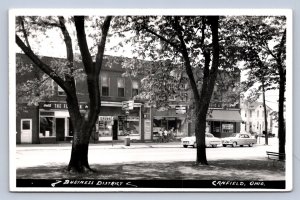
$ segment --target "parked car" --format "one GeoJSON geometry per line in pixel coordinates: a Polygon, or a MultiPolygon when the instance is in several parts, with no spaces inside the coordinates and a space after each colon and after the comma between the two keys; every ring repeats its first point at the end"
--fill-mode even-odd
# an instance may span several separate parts
{"type": "MultiPolygon", "coordinates": [[[[268,132],[268,137],[270,138],[271,137],[275,137],[275,134],[274,134],[270,132],[268,132]]],[[[258,137],[265,137],[265,132],[264,130],[262,134],[258,134],[258,137]]]]}
{"type": "Polygon", "coordinates": [[[252,136],[249,134],[239,133],[235,133],[230,136],[231,137],[226,137],[222,139],[222,144],[224,147],[227,146],[231,146],[233,147],[247,145],[252,148],[253,144],[256,144],[256,139],[252,136]]]}
{"type": "MultiPolygon", "coordinates": [[[[205,136],[205,143],[206,147],[212,147],[216,148],[218,145],[222,145],[222,143],[221,139],[214,137],[214,135],[210,133],[206,133],[205,136]]],[[[195,148],[197,145],[196,141],[196,137],[194,136],[190,136],[192,137],[186,137],[181,139],[181,143],[184,148],[188,148],[186,147],[191,146],[195,148]]]]}

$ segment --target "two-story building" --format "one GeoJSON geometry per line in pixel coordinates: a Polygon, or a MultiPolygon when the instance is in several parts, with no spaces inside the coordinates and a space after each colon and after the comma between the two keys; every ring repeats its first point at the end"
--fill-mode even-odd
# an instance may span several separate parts
{"type": "MultiPolygon", "coordinates": [[[[101,70],[100,80],[101,104],[101,109],[94,132],[91,138],[93,142],[101,141],[122,140],[128,133],[132,139],[141,140],[151,140],[151,134],[150,115],[143,115],[148,111],[143,107],[143,102],[133,101],[133,97],[139,93],[140,84],[140,80],[131,78],[123,77],[124,69],[122,69],[121,63],[115,62],[111,63],[105,62],[101,70]],[[130,104],[129,110],[123,107],[130,104]]],[[[73,135],[73,127],[69,117],[66,101],[66,96],[63,90],[55,83],[50,78],[47,83],[47,90],[52,94],[47,97],[42,99],[35,105],[28,105],[28,99],[21,97],[17,99],[17,122],[16,126],[17,134],[17,143],[52,143],[71,140],[73,135]]],[[[88,98],[87,88],[84,76],[77,78],[76,83],[77,94],[79,101],[80,109],[83,114],[88,107],[88,98]]],[[[42,76],[42,72],[36,73],[31,72],[29,73],[17,73],[17,87],[28,80],[32,80],[37,76],[42,76]]],[[[30,67],[34,65],[25,54],[17,54],[17,61],[30,67]]],[[[45,57],[41,58],[47,63],[56,62],[64,59],[45,57]]],[[[75,63],[75,65],[82,65],[82,63],[75,63]]]]}
{"type": "MultiPolygon", "coordinates": [[[[100,75],[101,110],[91,138],[91,142],[119,140],[123,140],[126,135],[130,135],[131,139],[142,141],[152,140],[154,135],[161,129],[171,130],[176,137],[183,137],[194,134],[194,120],[191,116],[192,110],[191,105],[192,101],[192,97],[191,93],[188,89],[188,84],[183,84],[182,87],[185,98],[178,98],[170,97],[170,109],[166,110],[159,110],[140,100],[134,100],[134,97],[140,93],[140,81],[142,77],[127,77],[123,76],[125,69],[122,68],[122,59],[112,57],[106,59],[102,67],[100,75]]],[[[28,105],[30,99],[17,95],[17,117],[16,121],[17,139],[17,143],[53,143],[73,140],[73,126],[69,117],[66,101],[66,96],[63,90],[54,82],[51,79],[47,80],[43,77],[47,81],[44,81],[45,86],[43,92],[50,95],[45,95],[33,104],[28,105]]],[[[218,137],[224,137],[236,132],[240,132],[240,122],[242,122],[240,114],[239,102],[228,97],[232,94],[239,96],[235,90],[235,84],[239,82],[239,70],[231,74],[232,84],[227,85],[222,83],[216,84],[215,90],[211,101],[210,108],[207,118],[207,131],[212,133],[218,137]]],[[[88,96],[86,82],[84,75],[76,77],[76,88],[81,112],[84,113],[88,107],[88,96]]],[[[44,76],[39,70],[34,70],[27,73],[17,73],[17,90],[25,82],[44,76]]],[[[17,62],[31,67],[28,68],[34,69],[33,64],[27,56],[23,54],[17,54],[17,62]]],[[[56,64],[66,60],[59,58],[43,57],[43,62],[56,64]]],[[[82,69],[82,63],[76,61],[75,66],[82,69]]]]}
{"type": "MultiPolygon", "coordinates": [[[[241,105],[241,114],[243,121],[243,123],[241,129],[246,132],[260,134],[262,134],[265,129],[265,119],[263,103],[261,102],[253,102],[251,103],[247,101],[243,101],[241,105]]],[[[272,132],[272,128],[273,124],[272,115],[271,116],[272,109],[268,106],[266,106],[267,114],[267,128],[268,132],[272,132]]]]}

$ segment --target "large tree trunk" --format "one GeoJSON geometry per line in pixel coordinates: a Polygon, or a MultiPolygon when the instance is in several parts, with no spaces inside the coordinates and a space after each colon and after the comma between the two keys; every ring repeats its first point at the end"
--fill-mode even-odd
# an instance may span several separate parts
{"type": "Polygon", "coordinates": [[[71,98],[67,98],[68,107],[71,119],[75,126],[73,140],[71,156],[68,168],[69,171],[75,171],[80,173],[91,170],[88,160],[88,154],[89,142],[91,134],[97,120],[98,116],[100,112],[101,103],[100,92],[99,77],[103,59],[106,40],[107,35],[112,17],[110,16],[106,17],[103,24],[102,29],[102,34],[100,42],[98,46],[98,52],[96,56],[96,63],[93,62],[87,43],[85,30],[84,26],[84,16],[75,16],[74,19],[77,35],[78,43],[82,57],[82,61],[84,65],[85,72],[87,76],[87,85],[89,97],[89,107],[83,117],[81,115],[79,111],[77,97],[67,96],[71,98]]]}
{"type": "MultiPolygon", "coordinates": [[[[207,110],[206,112],[202,110],[202,111],[198,109],[196,109],[196,113],[195,130],[196,140],[197,146],[196,163],[199,164],[208,165],[206,154],[205,136],[206,128],[206,118],[207,110]],[[198,110],[200,111],[197,111],[198,110]]],[[[200,102],[199,105],[195,106],[197,107],[200,107],[200,102]]]]}
{"type": "Polygon", "coordinates": [[[86,125],[84,125],[85,121],[84,122],[84,117],[82,117],[79,109],[78,101],[76,96],[71,97],[67,95],[67,99],[68,108],[70,115],[71,123],[72,121],[74,131],[72,145],[71,155],[69,163],[67,169],[69,171],[82,173],[86,171],[90,171],[91,169],[89,165],[88,158],[88,154],[89,140],[91,133],[92,128],[94,125],[94,123],[90,123],[88,128],[86,129],[86,125]]]}
{"type": "Polygon", "coordinates": [[[88,141],[84,141],[79,137],[88,133],[84,133],[81,129],[80,131],[76,130],[74,132],[72,148],[70,161],[68,165],[68,171],[81,172],[79,173],[85,172],[91,170],[88,160],[88,151],[89,143],[88,141]]]}

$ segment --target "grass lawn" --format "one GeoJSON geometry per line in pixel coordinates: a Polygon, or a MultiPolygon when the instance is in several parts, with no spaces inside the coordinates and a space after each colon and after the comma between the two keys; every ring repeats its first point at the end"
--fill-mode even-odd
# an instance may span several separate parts
{"type": "Polygon", "coordinates": [[[261,181],[274,180],[285,180],[285,174],[284,163],[280,162],[275,162],[273,166],[273,161],[267,160],[219,160],[215,161],[210,161],[208,166],[197,165],[193,162],[188,162],[142,163],[128,163],[109,165],[92,165],[91,167],[98,171],[94,173],[88,173],[80,175],[64,171],[65,166],[58,166],[54,164],[50,166],[40,166],[25,168],[17,168],[17,178],[22,179],[103,179],[111,179],[134,180],[144,179],[145,180],[159,180],[157,179],[172,180],[190,179],[199,180],[257,180],[261,181]]]}

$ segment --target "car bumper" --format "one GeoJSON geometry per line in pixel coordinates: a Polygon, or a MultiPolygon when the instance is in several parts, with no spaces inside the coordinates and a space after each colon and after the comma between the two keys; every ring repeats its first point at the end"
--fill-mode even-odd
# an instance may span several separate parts
{"type": "Polygon", "coordinates": [[[189,145],[194,145],[194,142],[188,141],[182,141],[181,144],[184,145],[191,146],[189,145]]]}
{"type": "Polygon", "coordinates": [[[222,144],[225,145],[232,145],[234,143],[231,141],[222,141],[222,144]]]}

